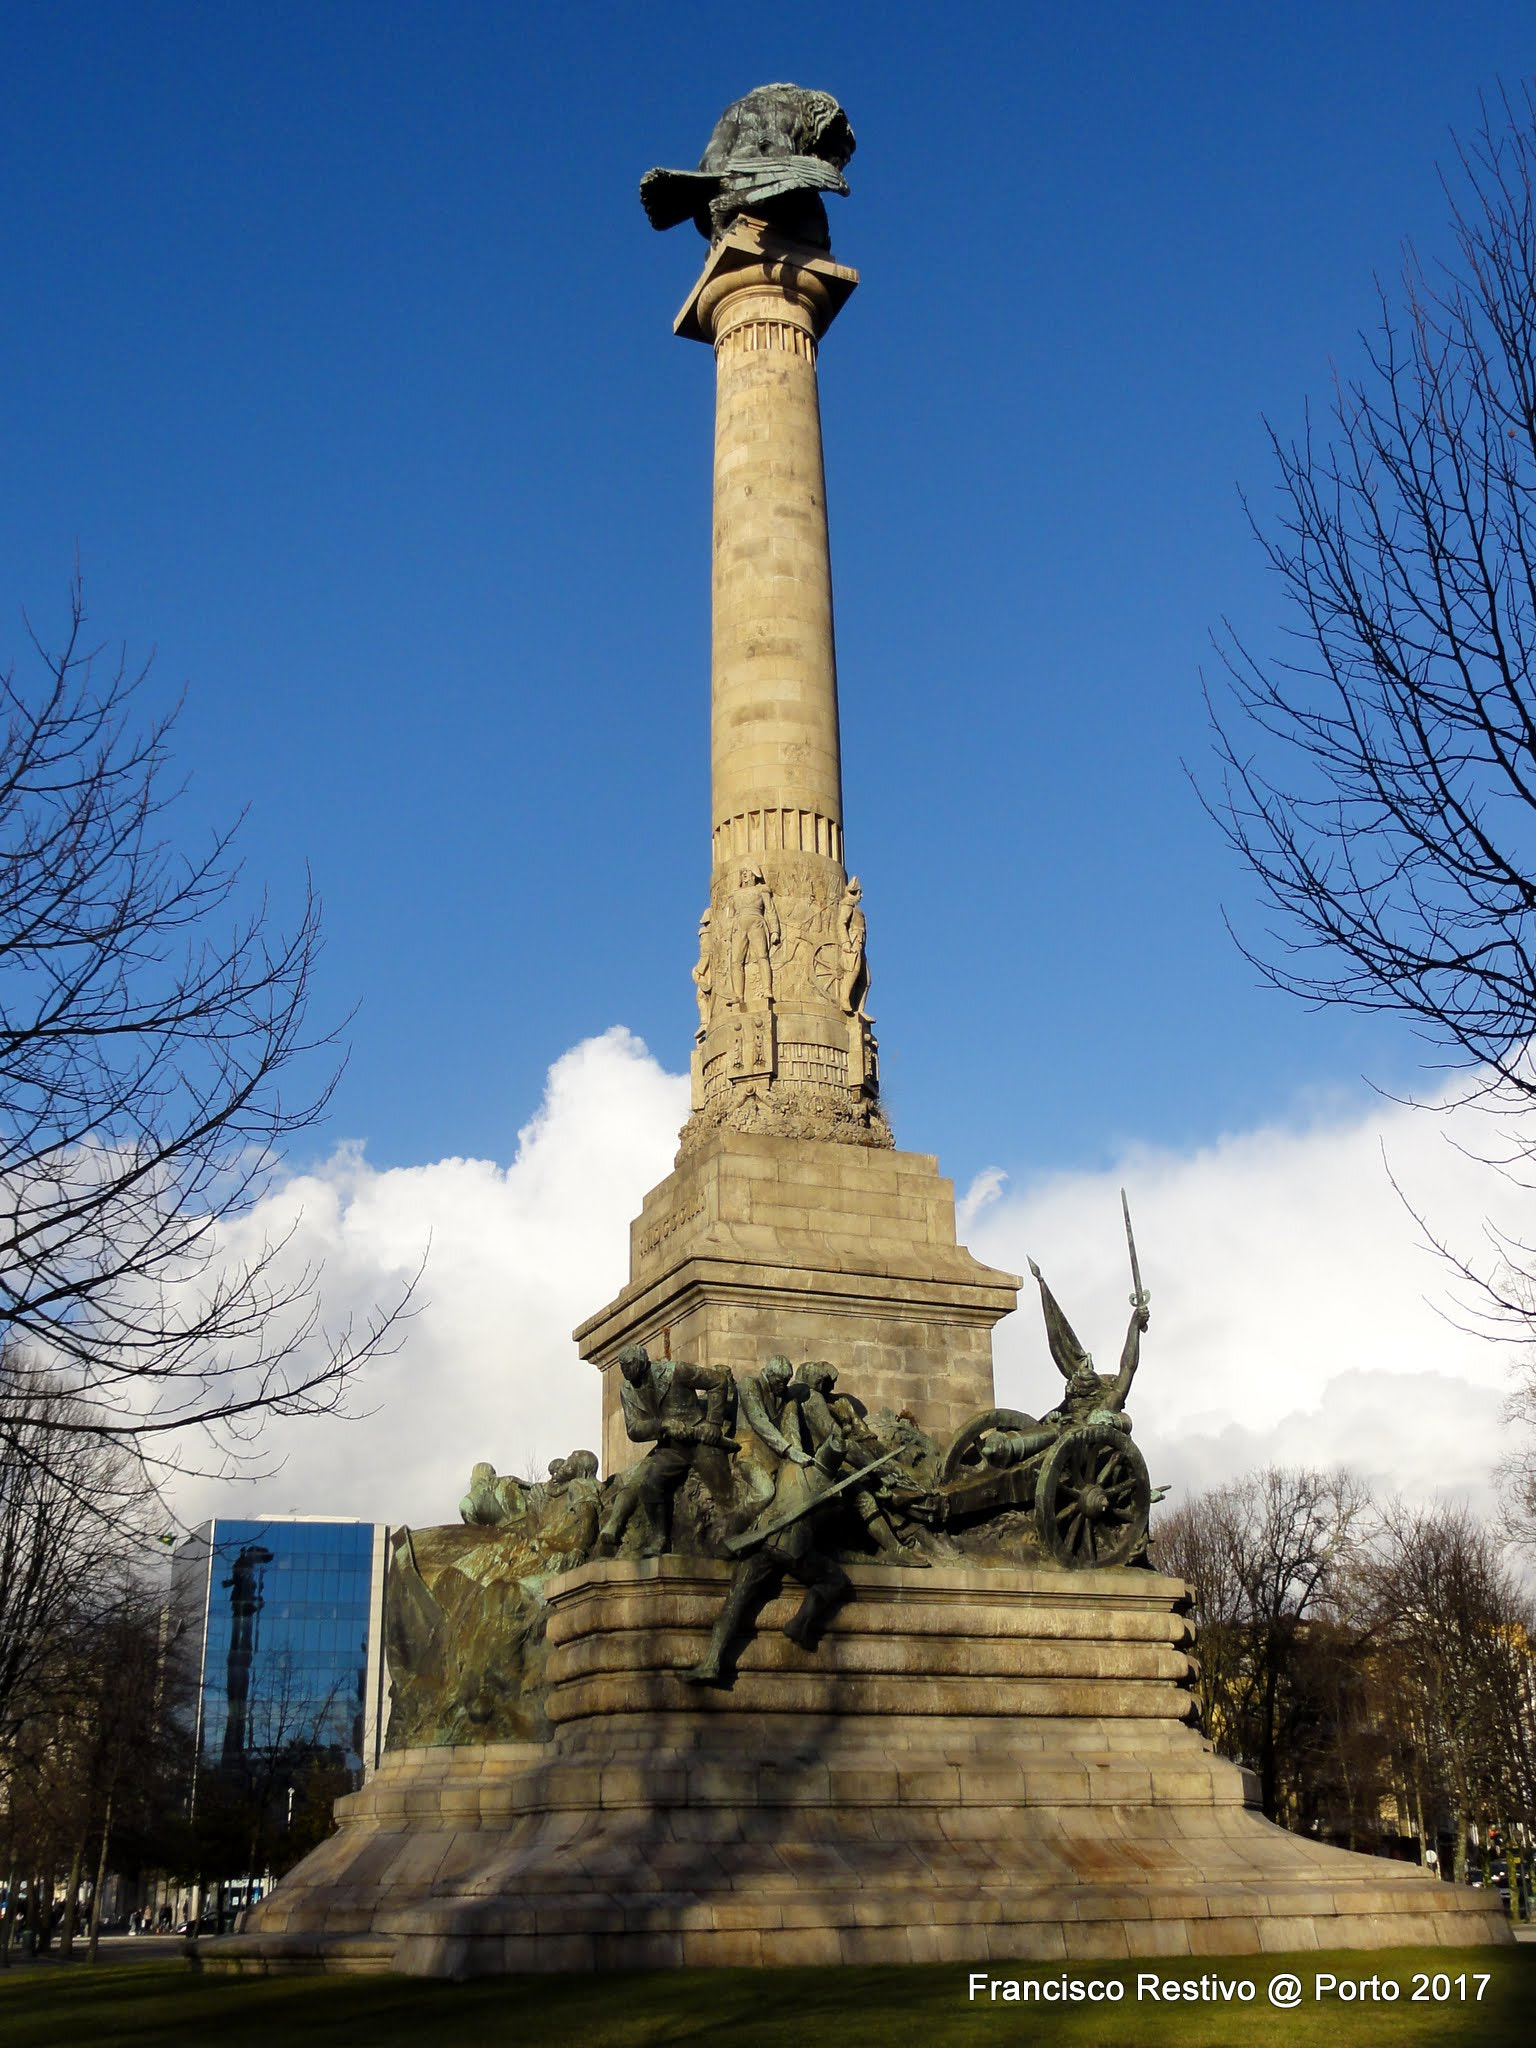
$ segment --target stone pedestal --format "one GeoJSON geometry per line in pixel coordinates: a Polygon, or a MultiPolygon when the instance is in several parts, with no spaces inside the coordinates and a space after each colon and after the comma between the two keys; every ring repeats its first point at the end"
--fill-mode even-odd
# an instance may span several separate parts
{"type": "Polygon", "coordinates": [[[672,1558],[584,1566],[550,1585],[549,1744],[399,1752],[338,1811],[341,1828],[256,1908],[246,1936],[202,1947],[211,1968],[385,1970],[438,1975],[691,1965],[954,1962],[1198,1956],[1312,1948],[1508,1942],[1511,1937],[1496,1896],[1447,1885],[1415,1868],[1320,1846],[1268,1824],[1255,1810],[1253,1776],[1218,1758],[1190,1727],[1183,1585],[1150,1573],[854,1569],[856,1592],[813,1657],[780,1634],[791,1600],[767,1608],[730,1692],[700,1692],[678,1675],[697,1658],[729,1577],[724,1564],[672,1558]]]}
{"type": "Polygon", "coordinates": [[[603,1369],[603,1469],[624,1470],[646,1448],[627,1441],[612,1363],[625,1344],[645,1343],[654,1356],[755,1372],[770,1354],[829,1359],[868,1409],[908,1409],[933,1436],[946,1442],[964,1421],[993,1404],[991,1328],[1015,1306],[1019,1277],[983,1265],[957,1243],[953,1189],[930,1156],[720,1130],[683,1157],[676,1171],[649,1193],[631,1231],[631,1280],[622,1293],[575,1332],[581,1355],[603,1369]]]}

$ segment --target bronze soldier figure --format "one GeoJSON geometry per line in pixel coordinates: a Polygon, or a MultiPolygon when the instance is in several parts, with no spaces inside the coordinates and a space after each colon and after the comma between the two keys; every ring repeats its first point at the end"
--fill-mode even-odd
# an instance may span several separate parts
{"type": "Polygon", "coordinates": [[[835,1488],[845,1454],[841,1436],[835,1433],[820,1445],[813,1459],[801,1464],[786,1458],[780,1466],[773,1498],[759,1518],[759,1528],[746,1530],[730,1547],[745,1549],[702,1660],[682,1675],[691,1683],[712,1684],[728,1683],[727,1660],[762,1608],[780,1589],[787,1576],[806,1588],[805,1598],[783,1632],[802,1649],[813,1651],[825,1620],[849,1589],[849,1576],[821,1544],[822,1527],[841,1503],[820,1504],[823,1496],[835,1488]]]}
{"type": "Polygon", "coordinates": [[[670,1546],[672,1500],[703,1449],[735,1453],[740,1445],[726,1431],[733,1385],[729,1372],[675,1361],[651,1361],[644,1345],[634,1345],[621,1352],[617,1362],[623,1378],[621,1401],[627,1434],[632,1442],[651,1444],[650,1452],[623,1478],[598,1533],[598,1555],[615,1551],[637,1506],[644,1505],[651,1528],[641,1556],[658,1556],[670,1546]]]}

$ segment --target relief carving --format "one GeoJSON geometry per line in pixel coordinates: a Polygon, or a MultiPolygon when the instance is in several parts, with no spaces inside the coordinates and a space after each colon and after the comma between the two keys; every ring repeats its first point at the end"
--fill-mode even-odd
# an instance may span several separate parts
{"type": "Polygon", "coordinates": [[[857,876],[849,879],[838,906],[837,925],[840,966],[839,1002],[845,1015],[870,1021],[865,1005],[870,982],[866,951],[867,921],[861,907],[862,888],[857,876]]]}
{"type": "Polygon", "coordinates": [[[852,1087],[871,1096],[878,1095],[878,1053],[876,1041],[867,1018],[855,1017],[849,1019],[849,1077],[852,1087]]]}
{"type": "Polygon", "coordinates": [[[732,1081],[772,1079],[775,1071],[775,1045],[772,1013],[766,1007],[742,1012],[735,1018],[735,1044],[730,1073],[732,1081]]]}
{"type": "Polygon", "coordinates": [[[746,862],[737,870],[737,885],[722,904],[727,992],[730,1008],[739,1011],[746,1005],[749,987],[755,978],[757,999],[766,1004],[774,999],[773,950],[781,945],[782,929],[772,890],[766,885],[760,868],[746,862]]]}
{"type": "Polygon", "coordinates": [[[699,1015],[699,1025],[696,1037],[698,1043],[704,1040],[712,1019],[714,981],[711,934],[712,912],[707,907],[702,914],[699,925],[699,958],[692,972],[699,1015]]]}
{"type": "Polygon", "coordinates": [[[835,881],[820,871],[809,871],[811,863],[797,863],[781,879],[784,936],[779,965],[781,1001],[808,998],[837,1003],[840,977],[835,921],[837,894],[835,881]]]}

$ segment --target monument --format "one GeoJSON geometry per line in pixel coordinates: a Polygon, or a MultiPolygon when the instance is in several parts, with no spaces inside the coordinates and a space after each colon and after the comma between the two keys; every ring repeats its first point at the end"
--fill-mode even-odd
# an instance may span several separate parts
{"type": "Polygon", "coordinates": [[[931,1158],[897,1151],[881,1106],[864,892],[847,865],[817,364],[820,346],[858,281],[831,253],[823,194],[844,193],[854,134],[829,95],[774,84],[727,109],[697,171],[651,171],[641,195],[655,227],[695,221],[710,250],[675,327],[716,359],[710,884],[692,976],[698,1011],[690,1113],[673,1173],[644,1199],[624,1290],[576,1331],[580,1354],[602,1373],[602,1458],[575,1451],[534,1483],[475,1466],[456,1526],[397,1532],[386,1607],[393,1704],[385,1764],[338,1809],[338,1831],[271,1892],[241,1937],[204,1946],[212,1967],[476,1973],[679,1965],[1072,1959],[1508,1939],[1498,1900],[1288,1834],[1259,1816],[1253,1776],[1216,1756],[1193,1724],[1187,1589],[1146,1567],[1152,1484],[1126,1412],[1151,1317],[1129,1226],[1131,1312],[1116,1373],[1098,1373],[1040,1271],[1033,1268],[1061,1398],[1038,1416],[994,1405],[990,1333],[1023,1284],[957,1245],[953,1193],[931,1158]]]}
{"type": "Polygon", "coordinates": [[[1018,1278],[984,1267],[956,1244],[953,1191],[931,1158],[896,1151],[882,1110],[862,884],[845,866],[839,709],[818,386],[819,346],[857,285],[856,272],[831,260],[822,192],[847,190],[841,173],[855,146],[846,117],[831,96],[773,85],[748,95],[724,114],[698,172],[651,171],[641,185],[647,211],[658,228],[693,218],[712,241],[703,272],[674,324],[680,337],[713,348],[716,381],[712,603],[710,888],[693,975],[700,1017],[692,1058],[692,1107],[675,1172],[650,1193],[632,1231],[630,1285],[576,1332],[582,1353],[604,1371],[603,1452],[609,1470],[630,1458],[614,1391],[613,1360],[634,1341],[709,1365],[753,1367],[791,1335],[801,1354],[834,1357],[871,1407],[907,1408],[943,1435],[992,1401],[991,1329],[1015,1304],[1018,1278]]]}

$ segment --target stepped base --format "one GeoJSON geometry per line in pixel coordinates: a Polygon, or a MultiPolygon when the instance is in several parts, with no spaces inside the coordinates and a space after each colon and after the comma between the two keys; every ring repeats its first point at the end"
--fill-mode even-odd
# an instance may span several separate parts
{"type": "Polygon", "coordinates": [[[338,1804],[339,1830],[262,1901],[245,1936],[201,1944],[205,1968],[257,1971],[380,1969],[435,1975],[680,1966],[1052,1960],[1510,1941],[1498,1901],[1407,1866],[1317,1845],[1271,1825],[1255,1811],[1252,1775],[1217,1757],[1189,1726],[1182,1585],[1154,1574],[855,1568],[856,1593],[813,1658],[781,1636],[791,1598],[766,1609],[731,1691],[699,1693],[678,1675],[699,1655],[729,1574],[723,1564],[671,1558],[587,1565],[550,1584],[549,1743],[394,1752],[363,1790],[338,1804]]]}

